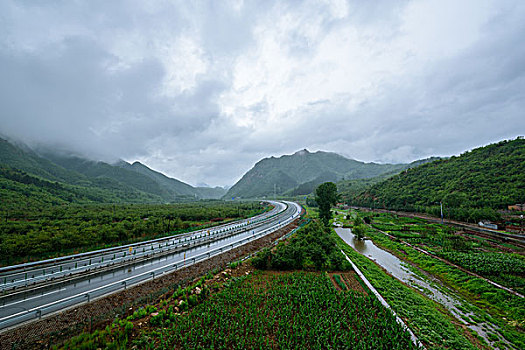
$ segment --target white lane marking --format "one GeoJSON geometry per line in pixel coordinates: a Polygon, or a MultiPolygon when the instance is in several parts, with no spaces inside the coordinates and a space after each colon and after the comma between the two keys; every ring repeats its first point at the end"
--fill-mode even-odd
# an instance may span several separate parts
{"type": "Polygon", "coordinates": [[[67,289],[67,287],[65,288],[61,288],[57,290],[42,294],[38,295],[28,298],[14,302],[7,304],[3,305],[5,306],[0,306],[0,309],[13,305],[30,300],[37,298],[41,298],[41,297],[56,293],[63,291],[67,289]]]}

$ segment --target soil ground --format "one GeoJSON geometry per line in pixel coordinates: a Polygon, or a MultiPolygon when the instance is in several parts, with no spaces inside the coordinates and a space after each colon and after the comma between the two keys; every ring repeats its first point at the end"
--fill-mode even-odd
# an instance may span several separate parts
{"type": "Polygon", "coordinates": [[[361,285],[358,280],[357,274],[353,271],[346,271],[344,272],[330,272],[328,273],[332,282],[332,283],[337,290],[340,291],[343,289],[341,288],[334,278],[334,275],[340,275],[342,281],[346,286],[348,290],[352,290],[358,292],[368,295],[368,294],[361,285]]]}

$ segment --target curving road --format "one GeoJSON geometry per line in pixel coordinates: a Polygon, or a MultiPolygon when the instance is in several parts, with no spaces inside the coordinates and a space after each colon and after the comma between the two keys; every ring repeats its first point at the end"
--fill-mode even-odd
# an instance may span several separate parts
{"type": "Polygon", "coordinates": [[[214,239],[235,234],[248,227],[253,227],[262,223],[269,218],[284,210],[285,206],[277,201],[271,211],[246,220],[242,220],[232,223],[194,232],[142,242],[101,250],[30,263],[0,268],[0,293],[2,297],[8,294],[19,293],[28,288],[33,288],[37,285],[46,283],[50,280],[63,279],[76,274],[84,273],[111,266],[128,264],[130,260],[145,259],[163,252],[181,249],[214,239]]]}
{"type": "Polygon", "coordinates": [[[268,201],[276,207],[269,212],[249,219],[190,233],[108,249],[39,262],[8,267],[0,270],[0,332],[18,325],[116,292],[206,259],[259,238],[272,232],[294,220],[299,216],[302,207],[292,202],[280,202],[268,201]]]}

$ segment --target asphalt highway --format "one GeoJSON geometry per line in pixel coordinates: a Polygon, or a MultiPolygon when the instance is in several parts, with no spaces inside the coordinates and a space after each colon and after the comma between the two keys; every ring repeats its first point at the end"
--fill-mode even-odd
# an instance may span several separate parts
{"type": "Polygon", "coordinates": [[[274,231],[292,221],[299,215],[300,206],[291,202],[271,202],[275,207],[272,211],[243,221],[191,233],[117,248],[73,256],[56,261],[52,260],[28,266],[21,265],[0,271],[5,295],[0,297],[0,331],[37,318],[104,296],[187,266],[261,237],[274,231]]]}
{"type": "Polygon", "coordinates": [[[286,206],[278,202],[274,202],[275,207],[270,211],[252,218],[189,233],[112,248],[36,262],[0,268],[0,296],[16,292],[20,293],[25,287],[32,287],[36,284],[41,284],[51,280],[66,278],[73,275],[111,266],[129,264],[129,261],[142,259],[151,257],[167,251],[179,250],[184,247],[193,246],[203,242],[234,234],[248,228],[252,228],[262,224],[269,218],[283,211],[286,206]]]}

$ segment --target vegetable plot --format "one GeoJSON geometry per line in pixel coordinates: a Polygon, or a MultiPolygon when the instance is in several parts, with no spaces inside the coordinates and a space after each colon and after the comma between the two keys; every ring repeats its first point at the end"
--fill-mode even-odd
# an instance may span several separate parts
{"type": "MultiPolygon", "coordinates": [[[[229,287],[205,302],[197,306],[188,314],[180,316],[171,322],[163,321],[162,326],[147,336],[154,337],[147,342],[159,348],[210,349],[266,349],[270,348],[287,349],[409,349],[415,348],[409,336],[395,320],[394,316],[374,298],[353,292],[337,293],[326,274],[299,272],[286,273],[260,272],[233,282],[229,287]]],[[[145,342],[137,342],[136,345],[145,346],[145,342]]]]}
{"type": "Polygon", "coordinates": [[[464,252],[447,251],[439,253],[440,256],[469,270],[484,275],[498,275],[503,273],[521,275],[525,274],[525,260],[516,254],[488,253],[476,253],[464,252]]]}

